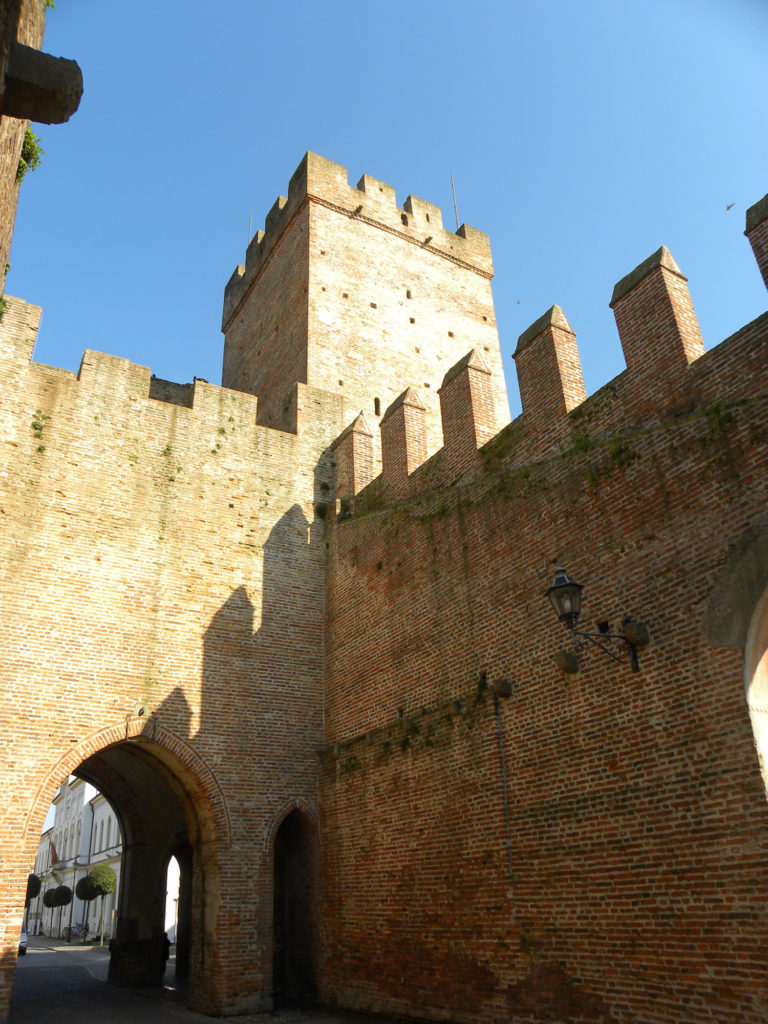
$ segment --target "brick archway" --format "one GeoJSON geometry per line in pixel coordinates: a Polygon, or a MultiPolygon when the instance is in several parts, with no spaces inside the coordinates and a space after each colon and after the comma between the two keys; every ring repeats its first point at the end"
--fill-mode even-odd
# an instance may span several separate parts
{"type": "Polygon", "coordinates": [[[269,828],[265,833],[263,847],[265,854],[269,855],[273,853],[275,839],[282,823],[293,811],[300,811],[312,824],[315,831],[319,833],[319,817],[316,809],[305,800],[301,798],[294,798],[284,805],[274,817],[269,828]]]}
{"type": "Polygon", "coordinates": [[[210,840],[223,847],[231,845],[231,825],[227,805],[217,779],[208,765],[191,744],[161,725],[152,717],[130,717],[95,731],[73,746],[52,767],[38,787],[26,817],[24,831],[26,836],[32,828],[34,836],[38,836],[52,798],[61,782],[78,769],[88,758],[111,746],[131,741],[151,743],[165,753],[167,760],[184,767],[182,774],[195,793],[209,805],[210,815],[204,819],[204,824],[210,826],[210,840]]]}
{"type": "Polygon", "coordinates": [[[186,936],[181,974],[189,977],[188,1000],[189,1008],[216,1012],[220,956],[217,948],[218,922],[221,910],[221,856],[231,844],[230,818],[224,797],[213,771],[192,744],[160,724],[156,717],[132,716],[98,730],[70,748],[47,772],[38,786],[26,816],[25,832],[36,836],[56,788],[71,774],[91,783],[109,800],[120,822],[124,840],[116,932],[111,944],[109,981],[124,988],[161,984],[165,968],[164,943],[165,878],[169,856],[183,849],[186,855],[178,912],[180,931],[186,936]]]}

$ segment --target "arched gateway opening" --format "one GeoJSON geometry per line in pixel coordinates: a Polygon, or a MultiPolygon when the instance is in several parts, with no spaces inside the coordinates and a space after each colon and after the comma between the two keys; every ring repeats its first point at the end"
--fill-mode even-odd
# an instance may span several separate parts
{"type": "Polygon", "coordinates": [[[56,785],[72,774],[89,782],[107,797],[119,820],[124,839],[116,922],[112,943],[108,979],[115,986],[140,987],[163,984],[166,967],[165,917],[167,868],[171,856],[176,858],[180,871],[176,929],[176,975],[188,979],[187,1004],[194,1009],[216,1012],[218,1008],[211,987],[216,972],[212,959],[217,955],[214,934],[220,888],[218,881],[218,847],[229,842],[229,825],[224,803],[213,775],[188,743],[159,726],[154,719],[134,718],[118,729],[106,730],[72,751],[50,776],[50,785],[39,799],[49,798],[56,785]]]}
{"type": "Polygon", "coordinates": [[[745,688],[759,762],[765,788],[768,796],[768,588],[766,588],[756,608],[747,637],[745,664],[745,688]]]}

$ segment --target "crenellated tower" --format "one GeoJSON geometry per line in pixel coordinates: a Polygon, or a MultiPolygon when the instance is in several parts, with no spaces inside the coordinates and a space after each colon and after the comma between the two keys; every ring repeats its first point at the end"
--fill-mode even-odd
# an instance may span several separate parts
{"type": "Polygon", "coordinates": [[[487,235],[463,224],[455,234],[443,228],[440,208],[410,195],[399,209],[393,188],[365,174],[354,188],[348,184],[346,168],[308,152],[290,180],[287,197],[279,197],[247,249],[245,264],[237,267],[226,288],[222,328],[225,334],[223,385],[259,395],[259,421],[267,426],[287,427],[285,399],[297,381],[343,395],[349,420],[362,411],[374,427],[408,381],[417,385],[426,413],[426,446],[431,452],[441,445],[438,390],[447,367],[475,348],[493,375],[496,430],[508,421],[508,405],[491,289],[493,266],[487,235]]]}

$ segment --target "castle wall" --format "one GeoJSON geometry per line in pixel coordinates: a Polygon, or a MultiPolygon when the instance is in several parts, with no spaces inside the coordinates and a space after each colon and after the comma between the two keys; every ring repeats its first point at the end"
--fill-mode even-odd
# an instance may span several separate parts
{"type": "Polygon", "coordinates": [[[12,298],[2,330],[0,493],[0,562],[4,626],[1,725],[8,746],[1,831],[0,940],[12,952],[21,923],[24,881],[33,859],[46,807],[58,784],[104,744],[126,739],[137,708],[143,705],[150,739],[161,731],[172,748],[195,753],[177,787],[186,787],[213,837],[209,852],[218,882],[206,895],[205,955],[195,983],[209,986],[204,1008],[216,1012],[271,1006],[271,861],[263,843],[287,803],[317,807],[315,752],[322,742],[323,523],[314,508],[331,478],[324,447],[343,425],[340,401],[315,389],[301,389],[294,401],[299,432],[293,435],[256,426],[257,399],[198,381],[184,390],[151,379],[149,370],[112,356],[86,351],[78,375],[29,362],[36,310],[12,298]],[[219,793],[224,818],[194,794],[206,787],[219,793]],[[152,393],[174,397],[176,402],[155,400],[152,393]],[[311,407],[311,425],[299,412],[311,407]]]}
{"type": "MultiPolygon", "coordinates": [[[[321,766],[324,885],[325,999],[355,1008],[445,1019],[636,1022],[763,1021],[768,1011],[764,951],[768,934],[768,809],[745,697],[744,646],[752,613],[768,583],[768,370],[768,313],[707,354],[684,353],[696,330],[678,270],[669,289],[665,259],[657,256],[623,281],[624,336],[642,346],[633,325],[642,324],[649,354],[580,406],[564,400],[573,381],[573,336],[561,314],[549,316],[522,339],[517,352],[533,358],[521,417],[473,454],[465,450],[457,483],[456,443],[408,475],[406,488],[394,470],[350,492],[349,446],[360,455],[369,443],[365,432],[347,433],[339,445],[340,516],[331,528],[326,621],[326,749],[321,766]],[[595,650],[583,655],[578,675],[561,675],[553,655],[569,641],[544,595],[559,564],[586,586],[582,629],[631,614],[650,626],[652,645],[641,649],[638,675],[595,650]],[[684,309],[676,338],[669,310],[684,309]],[[497,695],[498,680],[511,682],[512,696],[497,695]]],[[[468,362],[462,400],[443,403],[461,439],[471,417],[468,362]]],[[[416,450],[418,439],[401,431],[382,443],[416,450]]],[[[408,453],[393,451],[388,464],[402,466],[408,453]]]]}
{"type": "MultiPolygon", "coordinates": [[[[50,797],[69,772],[105,784],[126,827],[126,861],[113,978],[131,983],[157,977],[150,887],[174,841],[182,844],[192,1006],[219,1015],[272,1008],[275,856],[285,920],[300,907],[309,922],[301,964],[327,1004],[435,1019],[677,1024],[759,1024],[768,1012],[764,951],[768,937],[768,809],[745,696],[745,665],[763,665],[768,571],[768,313],[706,353],[683,272],[663,247],[618,282],[611,301],[628,369],[587,400],[575,337],[563,311],[554,306],[521,335],[515,353],[523,413],[508,426],[490,296],[491,259],[486,236],[469,228],[444,232],[438,208],[409,196],[400,210],[390,187],[367,177],[351,189],[344,168],[308,153],[226,288],[224,386],[165,382],[126,360],[86,351],[78,375],[30,362],[41,310],[12,298],[0,328],[0,569],[4,615],[0,721],[7,747],[0,833],[0,1019],[8,1000],[26,879],[50,797]],[[560,675],[553,656],[568,641],[543,594],[561,563],[586,586],[583,627],[631,614],[651,627],[637,674],[590,648],[577,675],[560,675]],[[317,839],[321,870],[314,904],[317,839]]],[[[768,206],[764,199],[748,212],[747,234],[762,267],[768,206]]]]}

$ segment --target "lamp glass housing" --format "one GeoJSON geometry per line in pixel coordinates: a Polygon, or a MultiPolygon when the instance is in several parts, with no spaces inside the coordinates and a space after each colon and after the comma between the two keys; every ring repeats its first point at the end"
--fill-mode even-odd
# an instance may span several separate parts
{"type": "Polygon", "coordinates": [[[547,593],[554,610],[561,622],[569,629],[574,629],[578,620],[581,610],[581,593],[583,586],[568,576],[566,570],[560,566],[556,571],[554,580],[547,593]]]}

